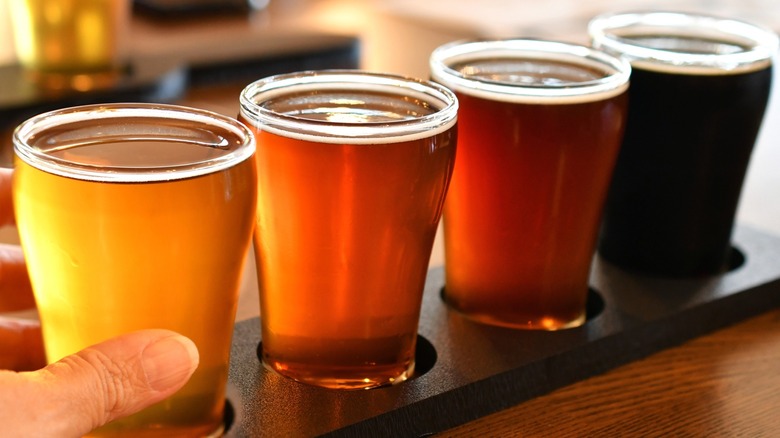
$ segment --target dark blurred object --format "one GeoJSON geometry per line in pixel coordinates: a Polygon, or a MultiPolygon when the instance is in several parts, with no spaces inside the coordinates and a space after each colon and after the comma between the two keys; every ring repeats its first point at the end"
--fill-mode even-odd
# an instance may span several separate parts
{"type": "Polygon", "coordinates": [[[270,0],[133,0],[135,8],[139,12],[170,17],[193,14],[225,12],[226,13],[244,13],[265,8],[269,4],[270,0]]]}
{"type": "Polygon", "coordinates": [[[4,125],[17,123],[33,115],[46,111],[67,106],[95,103],[127,101],[142,101],[161,102],[170,101],[181,96],[186,89],[188,73],[184,65],[174,60],[149,59],[145,60],[135,60],[126,66],[114,80],[81,90],[67,85],[60,88],[48,88],[33,81],[25,70],[20,65],[0,65],[0,122],[4,125]]]}
{"type": "MultiPolygon", "coordinates": [[[[312,33],[310,34],[299,34],[282,42],[281,36],[278,37],[277,46],[288,45],[286,50],[276,53],[267,53],[262,56],[248,57],[236,57],[216,61],[192,60],[188,63],[189,87],[199,87],[227,83],[249,83],[266,76],[297,71],[328,69],[355,69],[359,67],[360,55],[359,39],[353,37],[312,33]]],[[[249,41],[242,43],[250,46],[260,46],[249,41]]],[[[242,47],[238,41],[234,47],[242,47]]]]}
{"type": "Polygon", "coordinates": [[[35,83],[19,65],[0,65],[0,132],[4,137],[0,144],[0,166],[8,161],[9,153],[6,132],[25,119],[45,111],[71,106],[86,104],[120,102],[174,102],[183,97],[189,88],[248,83],[265,76],[302,70],[358,68],[359,62],[359,43],[357,38],[343,36],[313,33],[284,38],[277,36],[273,46],[276,50],[247,41],[233,45],[236,50],[214,53],[220,46],[205,48],[195,56],[191,53],[163,54],[143,57],[135,56],[112,82],[99,84],[85,90],[70,86],[59,88],[45,88],[35,83]]]}
{"type": "Polygon", "coordinates": [[[32,115],[52,109],[83,104],[125,101],[169,102],[180,98],[189,87],[214,85],[222,83],[249,82],[264,76],[301,70],[358,68],[359,58],[359,44],[356,38],[330,35],[304,35],[284,53],[270,54],[258,49],[258,53],[243,52],[231,57],[198,60],[172,57],[137,58],[132,60],[113,82],[82,90],[66,87],[57,89],[38,86],[19,65],[0,65],[0,124],[14,123],[32,115]]]}

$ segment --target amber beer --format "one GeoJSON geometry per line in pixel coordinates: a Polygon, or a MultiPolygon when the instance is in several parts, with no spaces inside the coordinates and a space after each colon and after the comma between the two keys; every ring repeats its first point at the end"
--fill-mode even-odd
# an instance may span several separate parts
{"type": "Polygon", "coordinates": [[[627,128],[607,202],[598,252],[603,258],[625,269],[658,276],[677,277],[717,275],[728,270],[732,251],[731,236],[744,177],[769,97],[772,78],[772,58],[778,48],[775,34],[746,23],[712,17],[671,13],[605,15],[592,20],[590,29],[595,45],[630,60],[633,67],[627,128]]]}
{"type": "Polygon", "coordinates": [[[431,58],[432,78],[454,89],[460,102],[458,157],[444,211],[445,299],[450,306],[468,317],[489,324],[518,328],[553,330],[581,325],[584,321],[590,268],[603,204],[624,128],[627,99],[626,92],[630,67],[617,59],[579,46],[544,41],[508,40],[452,43],[435,50],[431,58]]]}
{"type": "Polygon", "coordinates": [[[221,434],[229,352],[243,262],[250,243],[256,202],[256,171],[251,156],[254,146],[251,134],[236,122],[192,110],[115,105],[66,110],[34,118],[18,129],[15,139],[17,157],[14,178],[14,199],[20,234],[40,314],[47,357],[50,363],[101,341],[139,329],[160,328],[173,330],[193,339],[200,353],[200,364],[189,382],[176,395],[139,413],[96,430],[93,436],[167,437],[172,436],[209,436],[221,434]]]}
{"type": "Polygon", "coordinates": [[[454,160],[456,144],[456,100],[450,92],[435,85],[392,76],[343,71],[284,75],[252,83],[242,94],[241,118],[255,130],[258,146],[259,197],[255,249],[261,296],[262,358],[264,365],[292,379],[318,386],[348,389],[367,388],[398,383],[412,375],[422,295],[430,255],[454,160]]]}
{"type": "Polygon", "coordinates": [[[119,68],[125,54],[125,38],[130,19],[131,1],[125,0],[9,0],[13,28],[17,55],[22,65],[38,74],[73,74],[103,72],[119,68]]]}

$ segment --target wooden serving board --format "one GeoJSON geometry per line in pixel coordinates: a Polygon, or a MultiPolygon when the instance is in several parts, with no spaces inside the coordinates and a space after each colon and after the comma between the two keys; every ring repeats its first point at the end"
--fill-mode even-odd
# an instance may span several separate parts
{"type": "Polygon", "coordinates": [[[592,271],[588,321],[582,327],[554,332],[522,331],[487,326],[470,321],[445,306],[440,296],[444,278],[442,268],[429,271],[423,300],[417,361],[418,376],[396,386],[364,391],[341,391],[317,388],[292,381],[264,368],[258,358],[261,322],[256,318],[241,322],[235,327],[229,380],[231,412],[229,436],[251,437],[278,436],[399,437],[426,436],[495,412],[744,319],[780,305],[780,238],[741,225],[735,232],[735,262],[742,265],[726,274],[706,278],[675,280],[632,275],[596,258],[592,271]]]}

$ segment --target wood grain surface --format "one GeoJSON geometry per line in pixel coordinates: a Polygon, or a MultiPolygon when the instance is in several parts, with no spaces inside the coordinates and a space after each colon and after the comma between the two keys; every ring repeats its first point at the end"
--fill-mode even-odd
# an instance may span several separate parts
{"type": "Polygon", "coordinates": [[[762,315],[618,368],[604,374],[574,384],[511,408],[450,430],[439,436],[446,437],[501,436],[558,437],[656,436],[661,437],[767,437],[780,436],[780,310],[772,310],[762,315]]]}

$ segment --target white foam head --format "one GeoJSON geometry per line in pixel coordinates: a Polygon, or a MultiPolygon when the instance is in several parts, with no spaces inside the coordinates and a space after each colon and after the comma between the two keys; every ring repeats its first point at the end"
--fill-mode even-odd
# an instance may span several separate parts
{"type": "Polygon", "coordinates": [[[591,20],[588,26],[588,31],[595,47],[625,58],[636,68],[669,73],[697,75],[719,75],[759,70],[769,66],[778,49],[778,38],[774,32],[756,25],[736,20],[697,14],[658,11],[654,12],[632,12],[600,15],[591,20]]]}
{"type": "Polygon", "coordinates": [[[323,143],[356,144],[378,144],[395,143],[427,138],[451,128],[457,121],[458,100],[451,91],[436,84],[399,76],[351,70],[326,70],[293,73],[269,77],[250,84],[240,94],[241,117],[259,130],[302,140],[323,143]]]}
{"type": "Polygon", "coordinates": [[[569,104],[603,100],[624,92],[627,88],[631,68],[626,62],[601,52],[579,45],[550,41],[523,39],[503,40],[456,41],[437,48],[430,57],[430,67],[433,79],[458,92],[486,99],[527,104],[569,104]],[[495,67],[487,67],[492,62],[495,67]]]}

